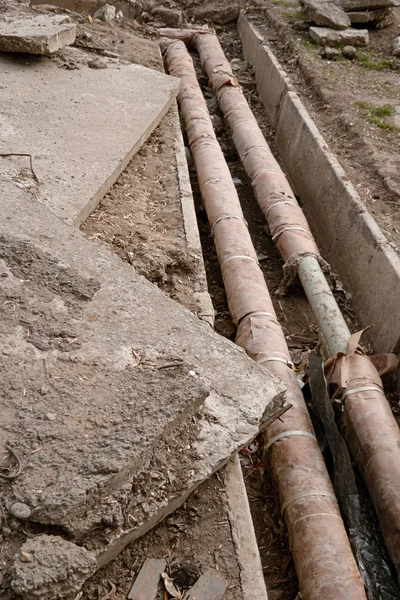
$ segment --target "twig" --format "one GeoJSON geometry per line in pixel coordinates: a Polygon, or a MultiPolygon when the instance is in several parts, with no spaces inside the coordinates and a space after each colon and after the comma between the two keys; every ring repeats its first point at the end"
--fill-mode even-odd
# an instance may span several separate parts
{"type": "Polygon", "coordinates": [[[33,166],[33,162],[32,155],[28,153],[0,153],[0,157],[19,156],[25,156],[29,157],[30,161],[30,166],[33,176],[37,183],[39,183],[39,180],[34,170],[33,166]]]}
{"type": "Polygon", "coordinates": [[[17,463],[17,469],[16,473],[7,475],[0,473],[0,478],[8,480],[12,480],[16,478],[21,474],[22,470],[22,464],[20,459],[16,452],[15,452],[11,446],[7,445],[6,444],[6,448],[10,454],[14,457],[17,463]]]}

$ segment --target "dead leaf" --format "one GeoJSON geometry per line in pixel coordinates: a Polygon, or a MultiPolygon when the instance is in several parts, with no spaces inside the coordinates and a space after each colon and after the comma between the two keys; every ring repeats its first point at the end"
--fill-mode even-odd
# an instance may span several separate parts
{"type": "Polygon", "coordinates": [[[182,600],[182,594],[178,588],[176,588],[173,582],[173,579],[169,577],[167,573],[163,572],[161,575],[164,582],[165,587],[168,593],[172,596],[172,600],[182,600]]]}

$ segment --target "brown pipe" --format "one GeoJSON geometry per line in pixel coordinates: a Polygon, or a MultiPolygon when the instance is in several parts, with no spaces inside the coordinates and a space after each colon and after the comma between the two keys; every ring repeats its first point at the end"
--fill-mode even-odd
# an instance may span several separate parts
{"type": "Polygon", "coordinates": [[[238,328],[236,342],[244,348],[249,355],[287,383],[287,402],[293,406],[282,418],[269,426],[268,431],[272,467],[278,482],[282,511],[286,522],[303,600],[365,600],[365,593],[328,475],[296,376],[291,367],[290,356],[283,332],[277,320],[272,303],[242,212],[238,196],[231,175],[216,137],[206,104],[198,84],[192,61],[182,41],[174,41],[167,46],[166,57],[170,73],[182,80],[178,98],[198,176],[201,193],[213,235],[232,317],[238,328]]]}
{"type": "MultiPolygon", "coordinates": [[[[351,355],[339,361],[336,367],[342,369],[340,387],[343,397],[343,417],[345,437],[353,457],[363,476],[377,512],[383,536],[400,582],[400,431],[384,394],[381,380],[377,371],[367,356],[357,347],[351,355]],[[350,390],[365,388],[355,393],[350,390]]],[[[199,52],[202,65],[217,96],[221,109],[233,132],[233,139],[244,166],[253,184],[257,198],[266,218],[273,238],[284,260],[297,267],[300,259],[306,255],[313,255],[318,257],[319,253],[305,217],[285,177],[273,155],[239,86],[216,36],[211,33],[199,35],[196,31],[188,42],[199,52]]]]}

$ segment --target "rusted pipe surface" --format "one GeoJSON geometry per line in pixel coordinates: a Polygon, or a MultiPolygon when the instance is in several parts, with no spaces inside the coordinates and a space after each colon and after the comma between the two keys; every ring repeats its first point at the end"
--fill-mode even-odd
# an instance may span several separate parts
{"type": "MultiPolygon", "coordinates": [[[[296,271],[310,258],[320,259],[317,247],[306,220],[282,171],[274,158],[251,110],[238,85],[216,36],[212,34],[199,35],[194,34],[190,44],[199,51],[202,65],[217,96],[221,108],[232,130],[234,142],[246,170],[252,181],[257,198],[268,222],[272,236],[287,266],[292,265],[296,271]]],[[[362,389],[345,397],[344,406],[345,437],[354,458],[363,475],[378,515],[384,538],[400,582],[400,432],[388,403],[382,391],[382,383],[374,366],[366,356],[359,352],[357,362],[345,363],[352,366],[341,379],[349,378],[343,388],[344,395],[359,381],[364,383],[357,388],[375,385],[380,389],[374,391],[362,389]]],[[[331,314],[325,314],[323,300],[318,308],[312,297],[308,294],[321,327],[325,329],[329,351],[333,354],[346,347],[348,340],[348,329],[331,292],[330,307],[335,315],[331,323],[326,322],[331,314]]],[[[315,267],[322,276],[321,267],[315,263],[315,267]]],[[[302,283],[307,278],[303,272],[302,283]]],[[[331,291],[326,283],[326,292],[331,291]]]]}
{"type": "Polygon", "coordinates": [[[216,138],[206,104],[198,84],[192,61],[182,41],[173,41],[167,47],[166,56],[170,73],[181,78],[182,83],[178,97],[199,180],[203,200],[212,231],[232,317],[238,327],[236,341],[255,360],[287,383],[287,402],[293,406],[285,415],[268,427],[267,434],[272,467],[278,482],[282,510],[286,522],[303,600],[365,600],[366,596],[348,540],[331,484],[295,374],[291,367],[290,356],[283,332],[277,320],[263,275],[258,265],[253,245],[244,220],[236,190],[228,167],[216,138]]]}

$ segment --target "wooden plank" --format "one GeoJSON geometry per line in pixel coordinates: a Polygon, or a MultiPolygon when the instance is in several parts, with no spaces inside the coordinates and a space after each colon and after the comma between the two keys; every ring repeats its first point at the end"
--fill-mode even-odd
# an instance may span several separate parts
{"type": "Polygon", "coordinates": [[[228,586],[228,582],[219,571],[212,569],[208,569],[198,580],[192,588],[187,593],[184,598],[184,600],[222,600],[223,597],[228,586]]]}
{"type": "Polygon", "coordinates": [[[146,559],[146,560],[137,577],[128,595],[128,600],[154,600],[157,594],[158,586],[161,574],[164,570],[166,565],[166,559],[146,559]]]}

